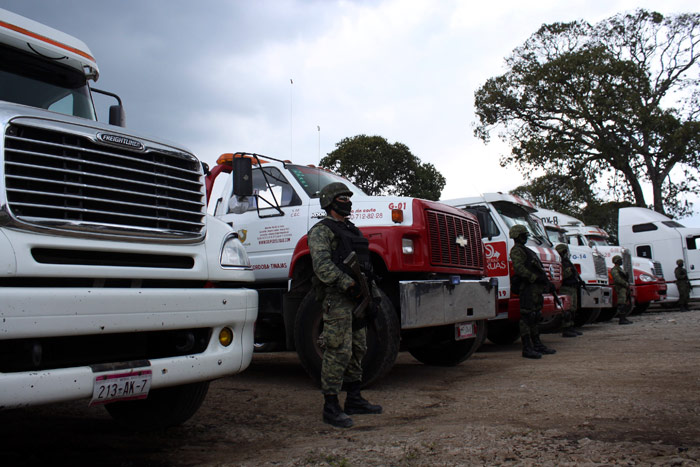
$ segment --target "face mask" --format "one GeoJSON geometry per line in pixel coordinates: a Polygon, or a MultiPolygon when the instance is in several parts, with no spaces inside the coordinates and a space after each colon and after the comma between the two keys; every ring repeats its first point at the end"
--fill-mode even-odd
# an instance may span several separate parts
{"type": "Polygon", "coordinates": [[[335,212],[344,217],[350,216],[352,208],[352,201],[341,201],[337,199],[333,201],[332,208],[335,212]]]}

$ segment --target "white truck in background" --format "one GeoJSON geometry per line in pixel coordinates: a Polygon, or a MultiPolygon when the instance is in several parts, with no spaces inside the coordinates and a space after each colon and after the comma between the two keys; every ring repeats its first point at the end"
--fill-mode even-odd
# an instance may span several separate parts
{"type": "MultiPolygon", "coordinates": [[[[497,344],[509,344],[519,339],[519,327],[520,313],[519,298],[511,292],[512,265],[509,255],[514,242],[509,236],[509,229],[516,224],[524,225],[529,231],[528,247],[538,255],[551,282],[559,289],[562,283],[562,270],[560,257],[549,241],[540,220],[533,215],[535,208],[533,204],[517,196],[499,193],[486,193],[480,196],[444,200],[440,202],[456,207],[472,214],[478,218],[485,250],[487,272],[490,277],[498,278],[498,315],[488,322],[487,338],[497,344]]],[[[557,308],[553,294],[544,294],[543,319],[540,328],[546,331],[552,331],[560,327],[562,309],[557,308]]],[[[569,295],[559,295],[565,310],[570,308],[571,304],[569,295]]]]}
{"type": "Polygon", "coordinates": [[[193,154],[178,146],[125,130],[122,103],[110,108],[110,124],[98,123],[94,102],[90,82],[98,80],[98,67],[88,47],[77,38],[0,8],[0,155],[2,162],[0,192],[0,410],[86,398],[86,405],[103,405],[120,424],[140,431],[180,424],[194,414],[205,398],[210,380],[240,372],[250,364],[253,350],[253,328],[257,313],[257,292],[240,285],[255,278],[245,251],[234,231],[224,223],[207,215],[203,166],[193,154]]]}
{"type": "MultiPolygon", "coordinates": [[[[605,259],[608,272],[613,268],[612,258],[616,255],[620,255],[623,259],[623,268],[630,277],[635,277],[632,286],[632,300],[634,313],[644,312],[652,302],[661,302],[665,300],[667,287],[663,280],[663,275],[661,263],[651,261],[645,258],[634,256],[628,248],[612,244],[608,233],[597,226],[587,226],[581,220],[564,214],[558,213],[556,217],[559,226],[566,230],[570,245],[579,246],[589,246],[600,253],[605,259]]],[[[602,310],[598,320],[609,320],[615,315],[617,302],[614,294],[613,299],[614,307],[610,310],[602,310]]]]}
{"type": "Polygon", "coordinates": [[[663,276],[667,286],[667,301],[677,301],[679,297],[674,271],[677,265],[676,260],[683,259],[691,285],[691,299],[700,299],[700,228],[688,228],[664,215],[649,209],[636,207],[621,208],[618,213],[618,236],[621,246],[628,248],[638,256],[660,263],[663,276]]]}
{"type": "Polygon", "coordinates": [[[609,284],[608,270],[605,259],[599,252],[588,246],[570,245],[566,234],[566,230],[557,224],[560,214],[558,212],[538,207],[535,215],[543,221],[550,242],[556,245],[562,243],[568,246],[571,261],[576,268],[582,280],[586,285],[585,290],[581,289],[579,294],[580,310],[575,316],[575,325],[580,326],[593,322],[598,318],[602,309],[613,309],[613,291],[609,284]]]}
{"type": "Polygon", "coordinates": [[[256,344],[281,350],[296,350],[302,365],[313,379],[319,381],[322,353],[317,340],[322,330],[321,308],[311,287],[312,269],[307,239],[308,230],[326,215],[319,202],[320,190],[331,182],[343,182],[353,192],[351,220],[369,241],[370,255],[377,284],[383,295],[380,312],[368,328],[368,350],[363,362],[363,383],[370,384],[385,375],[393,366],[400,348],[409,351],[414,358],[427,365],[456,365],[471,356],[483,342],[486,332],[485,320],[495,316],[498,286],[496,281],[486,277],[484,252],[478,222],[472,215],[437,202],[400,196],[368,196],[349,181],[325,169],[248,153],[228,153],[222,155],[207,177],[208,192],[218,180],[222,195],[210,198],[210,205],[218,218],[233,225],[247,250],[255,273],[255,286],[260,295],[259,319],[256,324],[256,344]],[[252,179],[241,178],[241,167],[246,164],[253,167],[252,179]],[[240,196],[238,190],[248,183],[255,196],[240,196]]]}

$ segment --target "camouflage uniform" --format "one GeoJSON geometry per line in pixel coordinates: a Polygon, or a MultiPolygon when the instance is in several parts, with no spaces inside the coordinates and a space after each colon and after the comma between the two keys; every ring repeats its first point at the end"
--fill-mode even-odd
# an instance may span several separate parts
{"type": "MultiPolygon", "coordinates": [[[[539,335],[539,330],[537,324],[541,319],[541,313],[543,305],[543,294],[548,291],[548,284],[542,282],[540,275],[531,269],[539,260],[533,263],[534,252],[532,252],[524,245],[516,243],[511,249],[510,254],[513,265],[514,274],[520,278],[521,282],[520,288],[517,292],[520,300],[520,333],[521,337],[528,335],[534,338],[539,335]]],[[[545,274],[543,268],[541,274],[545,274]]]]}
{"type": "Polygon", "coordinates": [[[630,286],[627,275],[622,269],[621,264],[622,260],[618,255],[612,259],[615,264],[616,265],[612,268],[611,273],[614,288],[617,295],[617,305],[618,311],[616,316],[619,318],[621,323],[627,322],[626,318],[631,310],[630,301],[631,297],[629,292],[630,286]],[[620,258],[618,263],[615,263],[616,258],[620,258]]]}
{"type": "Polygon", "coordinates": [[[691,285],[686,270],[683,266],[684,264],[683,260],[677,260],[677,267],[674,272],[679,295],[679,299],[678,304],[680,308],[680,311],[688,311],[688,307],[691,285]]]}
{"type": "Polygon", "coordinates": [[[560,244],[555,247],[560,254],[562,266],[562,285],[558,293],[569,295],[572,301],[570,310],[562,312],[562,335],[565,337],[574,337],[581,334],[581,333],[573,329],[575,325],[575,319],[579,306],[579,288],[582,281],[574,265],[570,260],[568,247],[564,244],[560,244]]]}
{"type": "MultiPolygon", "coordinates": [[[[322,336],[324,347],[321,375],[321,389],[324,394],[339,394],[343,381],[350,383],[361,380],[362,376],[361,361],[367,349],[366,342],[366,327],[354,330],[352,324],[352,312],[359,301],[348,295],[348,290],[354,283],[353,278],[340,269],[332,260],[332,253],[338,246],[339,241],[329,227],[319,223],[312,228],[308,235],[308,241],[314,273],[321,283],[321,294],[317,297],[322,304],[324,326],[322,336]]],[[[336,222],[340,222],[327,215],[327,218],[336,222]]]]}

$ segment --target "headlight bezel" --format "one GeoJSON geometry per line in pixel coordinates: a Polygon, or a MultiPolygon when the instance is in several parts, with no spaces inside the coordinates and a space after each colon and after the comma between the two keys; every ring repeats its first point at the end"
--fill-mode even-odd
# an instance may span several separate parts
{"type": "Polygon", "coordinates": [[[220,250],[220,266],[225,269],[252,269],[250,259],[244,247],[236,233],[231,233],[225,237],[220,250]]]}

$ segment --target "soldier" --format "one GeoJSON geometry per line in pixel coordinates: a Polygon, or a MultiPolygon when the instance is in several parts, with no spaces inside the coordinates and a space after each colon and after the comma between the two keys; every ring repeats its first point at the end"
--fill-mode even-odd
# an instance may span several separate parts
{"type": "Polygon", "coordinates": [[[618,311],[616,315],[619,319],[619,325],[633,324],[627,317],[631,309],[630,304],[630,286],[627,275],[622,269],[622,257],[616,254],[612,259],[614,266],[611,271],[613,283],[617,296],[617,307],[618,311]]]}
{"type": "Polygon", "coordinates": [[[681,259],[677,259],[677,267],[674,272],[675,274],[677,289],[678,287],[679,297],[678,303],[681,312],[689,312],[688,305],[691,287],[690,281],[689,281],[686,269],[683,267],[685,262],[681,259]]]}
{"type": "Polygon", "coordinates": [[[535,253],[526,247],[528,232],[524,225],[515,225],[509,230],[509,235],[515,242],[510,252],[514,273],[512,280],[512,289],[518,292],[520,303],[520,334],[523,348],[522,356],[526,358],[537,359],[541,358],[542,354],[553,354],[557,352],[545,346],[541,341],[539,335],[538,323],[541,319],[541,312],[543,304],[543,293],[554,291],[554,286],[548,279],[541,262],[535,253]]]}
{"type": "MultiPolygon", "coordinates": [[[[314,274],[313,283],[323,310],[323,325],[322,342],[323,354],[321,374],[321,388],[324,396],[323,421],[337,427],[348,428],[354,424],[348,414],[378,414],[382,412],[382,406],[371,404],[361,396],[362,359],[367,349],[366,340],[366,330],[367,318],[359,319],[353,316],[353,311],[364,300],[357,278],[343,262],[354,250],[364,273],[371,274],[368,242],[357,228],[347,219],[351,213],[352,204],[350,200],[352,193],[344,183],[334,182],[324,187],[320,194],[320,205],[328,215],[309,230],[308,241],[314,274]],[[344,410],[340,408],[338,395],[342,387],[346,387],[347,393],[344,410]]],[[[371,308],[375,309],[381,299],[376,285],[372,284],[371,308]]]]}
{"type": "Polygon", "coordinates": [[[574,329],[574,324],[575,316],[578,310],[579,302],[579,288],[583,282],[570,259],[570,254],[567,245],[563,244],[558,244],[555,248],[561,257],[562,263],[562,273],[563,281],[560,289],[560,293],[570,295],[572,302],[571,310],[563,312],[562,333],[562,337],[576,337],[582,333],[574,329]]]}

